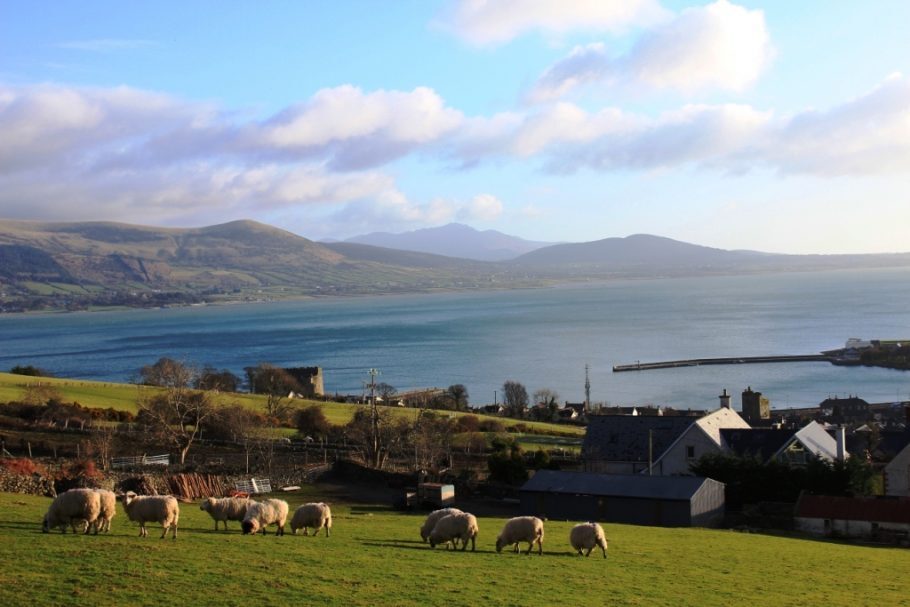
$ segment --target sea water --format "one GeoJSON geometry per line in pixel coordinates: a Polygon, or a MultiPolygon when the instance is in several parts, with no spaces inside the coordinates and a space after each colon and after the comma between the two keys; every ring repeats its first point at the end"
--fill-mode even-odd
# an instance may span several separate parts
{"type": "Polygon", "coordinates": [[[377,380],[402,390],[460,383],[467,387],[472,405],[502,401],[501,386],[506,379],[523,383],[530,393],[544,387],[556,391],[564,401],[584,401],[585,367],[589,368],[592,403],[668,405],[679,408],[714,408],[723,389],[737,396],[746,386],[768,395],[774,408],[812,406],[831,395],[857,395],[873,403],[910,399],[910,372],[860,367],[837,367],[825,362],[729,365],[612,373],[612,365],[689,358],[805,354],[841,347],[848,337],[910,339],[910,268],[620,281],[539,289],[347,298],[127,311],[0,315],[0,370],[19,364],[43,367],[58,376],[113,381],[134,381],[140,368],[166,356],[198,365],[208,364],[242,376],[244,367],[266,362],[281,366],[322,366],[327,393],[361,394],[370,367],[382,371],[377,380]]]}

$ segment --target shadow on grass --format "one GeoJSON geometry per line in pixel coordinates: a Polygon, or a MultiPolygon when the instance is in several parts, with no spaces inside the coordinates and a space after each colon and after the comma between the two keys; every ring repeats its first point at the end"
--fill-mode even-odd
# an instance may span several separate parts
{"type": "MultiPolygon", "coordinates": [[[[410,550],[425,551],[453,552],[452,550],[446,550],[442,545],[434,549],[429,547],[429,544],[424,544],[418,541],[394,539],[388,540],[381,540],[363,541],[364,545],[386,548],[394,548],[410,550]]],[[[527,556],[526,552],[523,550],[520,555],[509,550],[498,553],[493,549],[485,549],[479,548],[473,552],[480,554],[500,554],[503,558],[510,557],[523,557],[527,556]]],[[[573,552],[550,552],[544,551],[542,557],[571,558],[582,558],[573,552]]],[[[456,552],[472,552],[470,548],[464,551],[459,548],[453,551],[456,552]]],[[[530,556],[538,556],[537,552],[533,551],[530,556]]]]}
{"type": "Polygon", "coordinates": [[[376,505],[358,505],[350,507],[350,514],[355,515],[361,514],[360,515],[379,512],[386,513],[394,512],[394,509],[388,506],[376,505]]]}

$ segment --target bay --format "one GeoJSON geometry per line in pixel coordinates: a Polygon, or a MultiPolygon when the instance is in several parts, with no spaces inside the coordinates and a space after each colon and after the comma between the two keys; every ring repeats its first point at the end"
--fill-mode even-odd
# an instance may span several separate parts
{"type": "Polygon", "coordinates": [[[684,408],[715,408],[722,389],[737,395],[748,386],[769,396],[773,408],[812,406],[831,395],[858,395],[873,403],[910,399],[910,372],[860,367],[836,367],[825,362],[733,365],[612,373],[615,364],[707,357],[809,354],[842,346],[847,337],[894,339],[910,338],[910,268],[623,281],[540,289],[316,300],[144,310],[0,316],[0,370],[31,363],[61,376],[111,381],[134,381],[140,368],[163,356],[228,369],[242,377],[242,368],[266,361],[281,366],[323,366],[327,392],[361,394],[369,367],[380,369],[380,380],[400,389],[465,384],[475,405],[501,400],[501,383],[510,379],[523,383],[530,393],[542,387],[556,390],[563,400],[583,401],[586,364],[590,367],[591,401],[615,404],[656,404],[684,408]]]}

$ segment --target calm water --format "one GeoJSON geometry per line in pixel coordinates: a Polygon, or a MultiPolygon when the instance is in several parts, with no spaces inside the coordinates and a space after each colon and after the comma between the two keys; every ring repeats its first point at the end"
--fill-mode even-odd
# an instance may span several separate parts
{"type": "Polygon", "coordinates": [[[0,316],[0,370],[19,364],[34,364],[61,376],[123,381],[134,378],[138,369],[164,356],[229,369],[241,376],[243,367],[265,361],[284,366],[318,365],[324,367],[327,392],[360,393],[369,367],[381,369],[381,380],[400,389],[465,383],[474,404],[491,402],[505,379],[522,381],[530,392],[544,387],[556,390],[563,400],[583,401],[584,364],[590,364],[592,400],[620,404],[655,404],[697,408],[713,408],[723,387],[737,395],[748,386],[767,395],[775,408],[814,405],[829,395],[857,394],[875,403],[910,396],[910,372],[863,368],[844,368],[822,363],[717,366],[612,374],[613,364],[700,357],[812,353],[841,346],[848,337],[910,339],[910,269],[653,280],[535,290],[383,297],[97,313],[0,316]]]}

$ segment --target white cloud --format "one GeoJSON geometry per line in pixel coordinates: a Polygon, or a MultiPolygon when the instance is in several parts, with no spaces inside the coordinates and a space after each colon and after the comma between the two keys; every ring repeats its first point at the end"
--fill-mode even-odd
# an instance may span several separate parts
{"type": "Polygon", "coordinates": [[[363,211],[366,221],[438,224],[457,216],[491,218],[502,213],[502,203],[487,193],[464,203],[446,199],[447,191],[426,203],[410,201],[390,176],[373,168],[407,153],[467,167],[489,163],[530,163],[553,172],[567,173],[583,169],[602,172],[667,170],[687,166],[736,173],[757,169],[818,176],[900,174],[910,171],[910,79],[895,74],[866,94],[831,108],[781,115],[742,104],[690,105],[652,117],[609,107],[590,112],[565,101],[525,111],[465,117],[430,90],[363,92],[342,87],[328,90],[265,121],[245,120],[214,107],[129,88],[95,89],[45,85],[0,88],[0,216],[54,219],[109,219],[175,222],[207,213],[217,222],[229,214],[250,217],[262,210],[289,212],[305,204],[353,204],[348,217],[363,211]]]}
{"type": "Polygon", "coordinates": [[[537,30],[548,33],[562,34],[574,30],[599,31],[614,31],[631,26],[652,23],[663,17],[664,11],[656,0],[454,0],[442,16],[443,23],[457,35],[475,45],[490,45],[504,43],[527,32],[537,30]]]}
{"type": "Polygon", "coordinates": [[[262,125],[261,137],[265,145],[287,150],[297,150],[301,152],[331,148],[334,164],[340,168],[360,168],[380,164],[407,153],[414,148],[438,139],[459,126],[463,118],[461,113],[446,106],[440,96],[429,88],[419,87],[410,92],[394,91],[375,91],[366,94],[358,88],[348,85],[319,91],[307,102],[283,111],[262,125]]]}
{"type": "Polygon", "coordinates": [[[719,0],[711,5],[686,9],[672,20],[645,33],[625,56],[611,57],[603,43],[577,47],[566,57],[553,65],[541,76],[529,94],[531,101],[546,101],[561,97],[579,86],[594,83],[632,85],[641,85],[655,89],[671,89],[689,93],[704,89],[741,91],[755,82],[770,62],[773,52],[763,12],[759,10],[750,10],[723,0],[719,0]]]}
{"type": "Polygon", "coordinates": [[[476,196],[459,211],[458,218],[464,221],[493,221],[503,214],[503,203],[492,194],[483,193],[476,196]]]}

